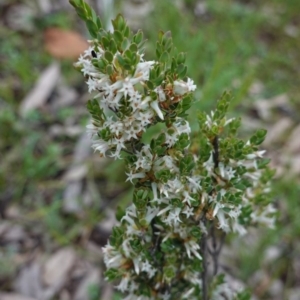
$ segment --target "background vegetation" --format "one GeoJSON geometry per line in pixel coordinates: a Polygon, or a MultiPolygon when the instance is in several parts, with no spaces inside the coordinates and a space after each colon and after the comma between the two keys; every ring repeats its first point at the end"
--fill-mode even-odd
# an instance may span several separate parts
{"type": "MultiPolygon", "coordinates": [[[[0,34],[1,38],[0,57],[0,289],[2,298],[18,294],[39,300],[48,299],[120,299],[102,279],[101,247],[105,244],[114,220],[114,210],[127,205],[130,200],[130,186],[124,183],[124,171],[122,163],[100,158],[89,150],[89,142],[84,133],[88,115],[85,106],[88,97],[82,77],[72,66],[74,56],[86,46],[84,40],[88,37],[84,27],[66,1],[50,1],[2,0],[0,4],[0,34]],[[56,28],[67,30],[67,37],[56,28]]],[[[278,222],[276,230],[254,229],[245,237],[228,236],[221,261],[223,270],[235,279],[248,286],[256,299],[300,299],[300,225],[299,210],[300,138],[300,5],[298,0],[236,0],[128,1],[114,2],[113,15],[122,10],[134,30],[142,28],[149,40],[146,55],[152,58],[158,30],[170,31],[179,50],[187,52],[188,74],[197,83],[196,103],[191,111],[191,122],[196,133],[196,110],[210,110],[224,90],[230,90],[234,98],[230,113],[242,116],[245,136],[257,128],[267,128],[270,132],[264,145],[277,173],[273,189],[274,204],[278,209],[278,222]]],[[[99,1],[90,1],[107,20],[107,12],[99,1]]]]}

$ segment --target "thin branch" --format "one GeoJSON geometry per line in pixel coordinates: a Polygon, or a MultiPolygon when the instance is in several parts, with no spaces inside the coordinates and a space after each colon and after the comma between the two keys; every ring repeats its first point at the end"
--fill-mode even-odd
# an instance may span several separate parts
{"type": "Polygon", "coordinates": [[[212,142],[213,150],[213,155],[214,167],[215,169],[218,168],[219,162],[219,145],[218,136],[215,136],[212,142]]]}
{"type": "Polygon", "coordinates": [[[213,262],[213,273],[214,277],[218,272],[219,264],[218,258],[219,260],[219,255],[223,246],[225,239],[226,235],[224,232],[220,240],[220,242],[218,246],[216,235],[216,230],[215,226],[212,226],[211,228],[212,246],[213,250],[208,247],[208,251],[212,258],[213,262]]]}
{"type": "MultiPolygon", "coordinates": [[[[205,234],[203,234],[201,238],[201,248],[202,262],[203,270],[201,276],[202,274],[202,300],[208,300],[207,278],[207,239],[205,234]]],[[[205,227],[206,224],[206,218],[204,214],[203,219],[202,221],[205,227]]]]}

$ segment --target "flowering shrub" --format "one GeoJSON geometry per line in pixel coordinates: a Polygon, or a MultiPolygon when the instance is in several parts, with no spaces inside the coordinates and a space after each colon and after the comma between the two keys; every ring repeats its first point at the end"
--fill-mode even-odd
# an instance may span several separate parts
{"type": "Polygon", "coordinates": [[[87,127],[92,139],[92,147],[102,155],[127,160],[127,178],[134,186],[132,203],[119,219],[120,223],[114,227],[109,242],[103,249],[107,280],[120,280],[117,289],[126,294],[125,299],[221,299],[223,294],[229,299],[246,299],[247,295],[239,291],[230,290],[220,275],[215,281],[208,282],[207,257],[210,252],[214,263],[213,275],[217,274],[217,257],[220,251],[216,245],[215,231],[224,232],[236,232],[241,235],[247,233],[247,227],[261,223],[270,227],[274,226],[274,211],[269,199],[270,186],[269,181],[274,172],[267,167],[269,160],[263,158],[264,151],[260,151],[258,147],[264,140],[267,131],[259,130],[246,142],[236,137],[241,119],[227,119],[226,114],[230,101],[229,93],[224,93],[215,110],[209,114],[199,112],[199,131],[191,141],[191,131],[187,117],[187,111],[191,106],[196,85],[187,75],[184,53],[179,53],[173,45],[170,33],[159,32],[155,61],[147,61],[143,51],[144,41],[142,32],[132,33],[121,14],[112,21],[114,32],[106,31],[93,10],[82,0],[70,0],[79,16],[85,21],[91,35],[90,47],[79,59],[76,65],[86,78],[89,91],[94,94],[87,106],[93,120],[87,127]],[[147,144],[143,139],[144,132],[158,123],[164,124],[164,129],[147,144]],[[212,250],[207,241],[213,234],[214,238],[212,250]]]}

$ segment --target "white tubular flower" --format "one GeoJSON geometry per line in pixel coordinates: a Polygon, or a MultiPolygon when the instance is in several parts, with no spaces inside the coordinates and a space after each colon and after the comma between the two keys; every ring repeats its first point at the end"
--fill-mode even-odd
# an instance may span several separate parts
{"type": "Polygon", "coordinates": [[[88,92],[90,93],[95,90],[97,89],[97,82],[95,80],[90,77],[87,82],[88,88],[88,92]]]}
{"type": "Polygon", "coordinates": [[[199,224],[199,225],[203,233],[203,234],[208,235],[208,233],[207,229],[205,225],[201,220],[199,224]]]}
{"type": "Polygon", "coordinates": [[[187,84],[189,92],[192,92],[196,90],[197,86],[195,85],[193,80],[189,78],[187,80],[187,84]]]}
{"type": "Polygon", "coordinates": [[[158,87],[154,90],[158,95],[158,98],[159,102],[163,102],[166,101],[166,96],[162,87],[160,86],[158,87]]]}
{"type": "Polygon", "coordinates": [[[262,158],[264,154],[266,151],[264,150],[260,151],[257,151],[251,154],[246,155],[246,159],[253,160],[251,159],[255,159],[259,157],[260,158],[262,158]]]}
{"type": "Polygon", "coordinates": [[[268,227],[269,228],[274,228],[275,226],[275,219],[274,214],[276,211],[276,209],[270,204],[264,208],[261,212],[255,211],[251,214],[252,221],[255,223],[259,223],[264,225],[268,227]]]}
{"type": "Polygon", "coordinates": [[[138,173],[133,173],[132,170],[128,173],[125,174],[129,177],[125,180],[128,181],[130,181],[132,183],[134,179],[141,179],[147,176],[146,175],[146,174],[142,172],[138,173]]]}
{"type": "MultiPolygon", "coordinates": [[[[143,265],[142,261],[141,263],[141,259],[140,257],[136,257],[133,259],[134,267],[135,271],[137,275],[140,273],[141,265],[143,265]]],[[[143,272],[143,267],[142,270],[143,272]]]]}
{"type": "Polygon", "coordinates": [[[243,226],[240,224],[239,224],[238,220],[234,220],[232,223],[232,227],[233,231],[237,233],[241,236],[245,235],[247,232],[247,231],[244,226],[243,226]]]}
{"type": "Polygon", "coordinates": [[[92,146],[92,147],[95,151],[99,151],[103,156],[105,156],[107,151],[110,149],[110,145],[109,143],[104,141],[105,140],[98,139],[100,140],[95,140],[92,146]]]}
{"type": "Polygon", "coordinates": [[[224,125],[224,127],[231,123],[231,122],[235,120],[235,118],[231,118],[227,120],[226,121],[224,125]]]}
{"type": "Polygon", "coordinates": [[[203,165],[204,167],[208,172],[210,174],[211,174],[214,168],[214,164],[215,166],[213,159],[213,153],[212,150],[209,158],[203,165]]]}
{"type": "Polygon", "coordinates": [[[212,299],[215,300],[219,300],[225,297],[227,297],[224,299],[234,299],[236,294],[227,284],[228,283],[222,283],[224,284],[217,285],[217,286],[214,290],[212,295],[212,299]]]}
{"type": "Polygon", "coordinates": [[[195,255],[198,259],[202,260],[202,258],[199,252],[197,251],[201,248],[200,247],[194,240],[189,240],[184,243],[184,247],[185,246],[188,257],[191,258],[191,253],[195,255]]]}
{"type": "Polygon", "coordinates": [[[166,144],[169,146],[167,147],[171,147],[175,145],[175,144],[178,140],[177,134],[175,131],[174,134],[170,135],[166,133],[166,144]]]}
{"type": "MultiPolygon", "coordinates": [[[[125,257],[130,258],[131,256],[132,248],[131,250],[130,241],[132,239],[128,238],[124,240],[122,244],[122,249],[124,253],[125,257]]],[[[128,230],[127,229],[127,234],[129,235],[132,233],[128,230]]]]}
{"type": "Polygon", "coordinates": [[[186,82],[182,80],[178,80],[174,81],[174,85],[173,88],[174,94],[179,95],[181,96],[185,94],[193,91],[196,89],[196,85],[194,85],[194,82],[189,77],[187,82],[186,82]]]}
{"type": "Polygon", "coordinates": [[[178,172],[178,168],[175,163],[175,162],[171,156],[166,155],[156,160],[155,161],[153,165],[153,169],[156,171],[158,171],[164,169],[168,169],[177,173],[178,172]]]}
{"type": "Polygon", "coordinates": [[[150,70],[155,63],[155,61],[145,61],[147,62],[142,62],[138,63],[137,67],[136,68],[134,76],[135,78],[139,78],[144,81],[149,79],[149,76],[150,70]]]}
{"type": "Polygon", "coordinates": [[[224,213],[223,209],[218,209],[217,214],[216,212],[216,216],[218,219],[219,224],[218,228],[222,229],[223,231],[228,232],[230,230],[228,222],[225,217],[225,211],[224,213]]]}
{"type": "Polygon", "coordinates": [[[124,275],[120,283],[116,288],[122,292],[129,291],[130,278],[130,274],[128,273],[124,275]]]}
{"type": "Polygon", "coordinates": [[[220,162],[219,163],[219,170],[221,177],[225,179],[230,180],[236,176],[234,175],[236,171],[237,170],[233,170],[231,167],[227,166],[225,168],[224,163],[220,162]]]}
{"type": "Polygon", "coordinates": [[[183,194],[184,198],[182,202],[184,203],[188,203],[189,206],[191,206],[191,201],[195,201],[195,199],[191,197],[187,191],[184,191],[183,194]]]}
{"type": "Polygon", "coordinates": [[[191,207],[186,206],[183,211],[182,213],[186,215],[187,218],[189,218],[189,217],[194,215],[194,209],[191,207]]]}
{"type": "Polygon", "coordinates": [[[189,182],[191,183],[192,191],[194,192],[202,190],[202,188],[200,184],[201,180],[199,177],[200,176],[188,177],[188,176],[186,177],[189,182]]]}
{"type": "Polygon", "coordinates": [[[149,224],[150,224],[153,218],[158,214],[159,210],[159,208],[157,208],[147,207],[147,211],[146,214],[145,219],[148,225],[149,224]]]}
{"type": "Polygon", "coordinates": [[[178,226],[178,224],[182,222],[180,219],[180,215],[181,209],[179,208],[175,208],[169,212],[168,217],[162,221],[170,226],[174,226],[174,227],[178,226]]]}
{"type": "Polygon", "coordinates": [[[111,132],[117,136],[118,136],[123,132],[124,124],[122,122],[118,121],[111,120],[108,124],[107,122],[108,127],[110,128],[111,132]]]}
{"type": "Polygon", "coordinates": [[[171,298],[171,294],[167,292],[163,293],[165,294],[159,294],[160,299],[163,300],[170,300],[171,298]]]}
{"type": "Polygon", "coordinates": [[[179,135],[185,133],[189,135],[191,133],[191,129],[188,122],[185,120],[181,118],[178,118],[177,116],[175,124],[174,122],[173,124],[173,128],[174,127],[176,131],[179,135]]]}
{"type": "Polygon", "coordinates": [[[168,206],[158,212],[157,216],[159,216],[163,214],[172,209],[172,206],[168,206]]]}
{"type": "Polygon", "coordinates": [[[153,182],[152,181],[151,185],[153,196],[152,202],[160,202],[160,199],[158,199],[157,187],[157,183],[153,182]]]}
{"type": "Polygon", "coordinates": [[[178,178],[176,178],[172,180],[169,180],[165,186],[165,188],[166,188],[171,192],[169,193],[178,194],[184,187],[184,186],[178,178]]]}
{"type": "Polygon", "coordinates": [[[164,120],[164,116],[160,108],[159,109],[158,101],[156,100],[151,102],[150,101],[150,105],[152,108],[156,113],[161,120],[164,120]]]}
{"type": "Polygon", "coordinates": [[[230,180],[235,177],[235,174],[236,170],[234,170],[230,167],[226,167],[226,173],[225,177],[226,176],[225,178],[229,180],[230,180]]]}
{"type": "Polygon", "coordinates": [[[213,121],[214,113],[215,112],[211,111],[211,115],[210,117],[207,113],[206,118],[206,120],[205,125],[209,127],[210,128],[212,128],[213,125],[216,125],[216,123],[217,122],[213,121]]]}
{"type": "Polygon", "coordinates": [[[91,123],[92,124],[89,124],[86,126],[87,130],[87,135],[88,133],[89,137],[92,137],[97,134],[98,130],[98,129],[95,125],[91,123]]]}
{"type": "Polygon", "coordinates": [[[118,268],[122,266],[124,264],[125,260],[121,253],[118,251],[108,243],[105,247],[102,248],[102,249],[104,256],[104,261],[106,265],[107,266],[111,268],[118,268]]]}
{"type": "Polygon", "coordinates": [[[87,58],[85,57],[91,56],[92,51],[94,51],[94,48],[91,46],[89,46],[88,49],[85,50],[83,56],[83,57],[87,58]]]}
{"type": "Polygon", "coordinates": [[[190,299],[190,297],[193,293],[195,290],[194,286],[193,288],[190,289],[185,293],[184,294],[182,297],[182,299],[190,299]]]}
{"type": "Polygon", "coordinates": [[[130,79],[131,78],[125,78],[124,82],[123,80],[123,85],[121,89],[119,89],[119,92],[124,94],[125,98],[126,97],[129,95],[130,95],[134,94],[135,90],[134,92],[133,84],[130,79]]]}
{"type": "Polygon", "coordinates": [[[142,271],[146,272],[149,278],[151,278],[155,275],[156,271],[155,267],[154,269],[153,267],[149,262],[147,259],[146,261],[142,263],[142,271]]]}

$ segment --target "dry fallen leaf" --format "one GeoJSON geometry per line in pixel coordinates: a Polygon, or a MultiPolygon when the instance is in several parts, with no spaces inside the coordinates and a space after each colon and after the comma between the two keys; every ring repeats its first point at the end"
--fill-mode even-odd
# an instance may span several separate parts
{"type": "Polygon", "coordinates": [[[68,274],[74,265],[76,260],[76,254],[72,248],[65,248],[60,250],[51,256],[47,262],[45,263],[43,277],[43,281],[47,286],[57,285],[57,283],[64,282],[68,279],[68,274]]]}
{"type": "Polygon", "coordinates": [[[293,123],[291,119],[287,117],[285,117],[283,118],[278,120],[268,131],[268,132],[264,145],[268,145],[270,146],[274,143],[278,141],[290,130],[293,125],[293,123]]]}
{"type": "Polygon", "coordinates": [[[32,297],[36,299],[40,299],[42,300],[43,296],[43,288],[41,280],[41,265],[37,262],[35,261],[29,264],[26,264],[21,268],[19,273],[15,281],[15,291],[21,295],[27,296],[28,297],[32,297]]]}
{"type": "Polygon", "coordinates": [[[60,67],[58,63],[54,62],[44,70],[41,74],[39,79],[32,90],[29,93],[22,101],[20,105],[20,115],[24,115],[31,110],[35,109],[44,105],[55,87],[60,76],[60,67]]]}
{"type": "Polygon", "coordinates": [[[287,151],[290,153],[299,153],[300,151],[300,143],[299,139],[300,133],[300,125],[298,125],[298,126],[294,128],[289,138],[288,137],[286,148],[287,146],[287,151]]]}
{"type": "Polygon", "coordinates": [[[75,147],[73,162],[72,166],[70,166],[69,170],[65,173],[64,178],[68,183],[64,192],[63,199],[63,208],[65,212],[74,213],[80,213],[82,210],[82,206],[78,199],[80,199],[83,184],[81,180],[84,178],[88,170],[85,164],[85,161],[89,155],[91,150],[90,144],[89,137],[85,132],[78,140],[75,147]]]}
{"type": "Polygon", "coordinates": [[[3,300],[35,300],[37,299],[33,298],[17,294],[13,293],[0,293],[0,299],[3,300]]]}
{"type": "Polygon", "coordinates": [[[59,28],[48,28],[44,33],[45,48],[47,52],[55,58],[60,59],[77,59],[81,53],[88,48],[88,44],[85,38],[79,34],[73,31],[64,30],[59,28]]]}
{"type": "MultiPolygon", "coordinates": [[[[76,291],[74,296],[74,300],[88,300],[90,299],[89,294],[89,288],[94,285],[97,286],[99,286],[101,278],[100,272],[99,269],[93,267],[81,282],[78,287],[76,291]]],[[[104,299],[108,299],[106,298],[101,298],[104,299]]]]}

